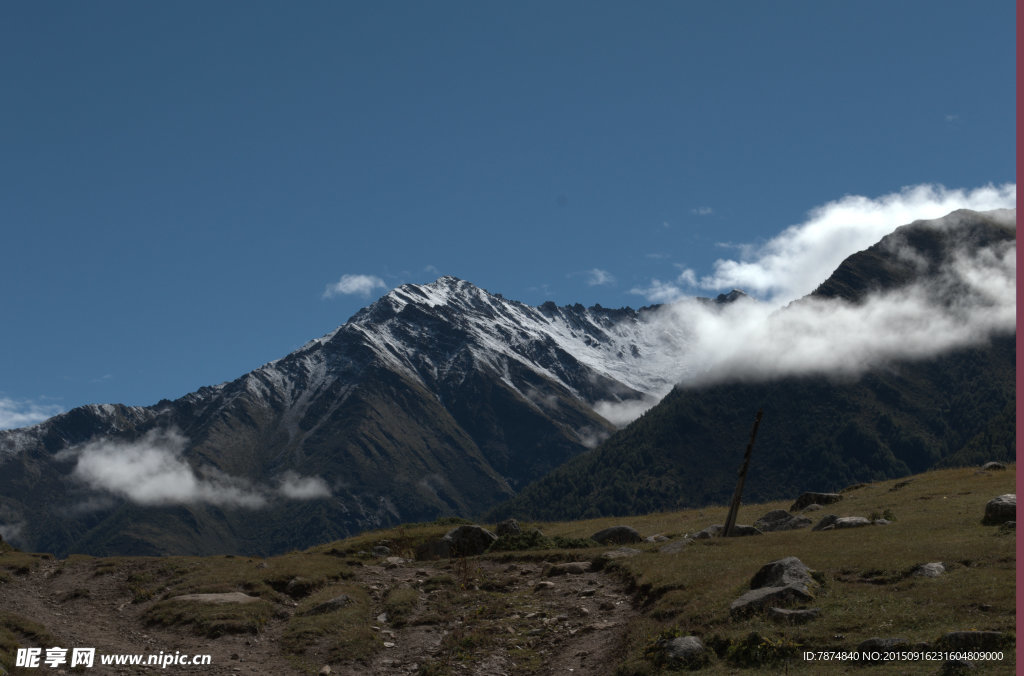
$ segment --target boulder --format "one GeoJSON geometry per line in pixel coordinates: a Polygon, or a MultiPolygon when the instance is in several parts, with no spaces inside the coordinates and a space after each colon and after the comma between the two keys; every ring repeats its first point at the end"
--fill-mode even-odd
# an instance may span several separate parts
{"type": "Polygon", "coordinates": [[[751,590],[733,602],[730,607],[730,615],[734,618],[740,618],[772,607],[789,606],[814,600],[810,589],[818,584],[812,578],[810,569],[795,557],[787,557],[769,563],[762,567],[751,580],[751,590]]]}
{"type": "Polygon", "coordinates": [[[441,539],[450,542],[451,556],[474,556],[484,553],[499,536],[477,525],[462,525],[451,530],[441,539]]]}
{"type": "Polygon", "coordinates": [[[384,545],[375,545],[371,551],[373,556],[381,558],[386,557],[391,555],[391,550],[388,546],[384,545]]]}
{"type": "Polygon", "coordinates": [[[805,492],[799,496],[790,508],[789,512],[796,512],[812,504],[825,505],[832,504],[841,500],[842,496],[836,493],[805,492]]]}
{"type": "Polygon", "coordinates": [[[804,585],[794,584],[780,587],[765,587],[750,590],[730,604],[730,616],[736,619],[748,616],[763,610],[768,607],[793,605],[812,601],[813,597],[804,585]]]}
{"type": "Polygon", "coordinates": [[[478,525],[462,525],[451,530],[438,540],[429,541],[419,546],[415,553],[417,560],[429,560],[433,559],[479,555],[485,552],[499,537],[478,525]]]}
{"type": "Polygon", "coordinates": [[[1016,513],[1016,498],[1015,494],[1005,494],[992,499],[988,502],[985,508],[985,514],[982,522],[987,525],[997,525],[1009,521],[1015,521],[1016,513]]]}
{"type": "Polygon", "coordinates": [[[922,577],[936,578],[947,572],[942,562],[931,562],[929,563],[921,564],[912,570],[912,575],[922,577]]]}
{"type": "Polygon", "coordinates": [[[982,466],[982,470],[991,471],[1006,470],[1006,466],[1004,463],[996,461],[991,461],[986,463],[982,466]]]}
{"type": "Polygon", "coordinates": [[[520,535],[522,531],[517,519],[509,518],[497,525],[496,530],[497,537],[512,537],[520,535]]]}
{"type": "Polygon", "coordinates": [[[794,584],[801,585],[807,588],[818,586],[811,574],[811,570],[796,557],[787,557],[769,563],[763,566],[752,578],[750,584],[751,589],[757,589],[765,587],[781,587],[794,584]]]}
{"type": "Polygon", "coordinates": [[[643,542],[643,538],[636,530],[628,526],[615,526],[599,531],[591,536],[591,539],[601,544],[620,544],[620,545],[643,542]]]}
{"type": "Polygon", "coordinates": [[[811,526],[812,522],[810,518],[791,514],[785,510],[772,510],[767,513],[754,522],[753,526],[762,533],[797,529],[811,526]]]}
{"type": "MultiPolygon", "coordinates": [[[[704,539],[721,536],[725,526],[721,524],[714,524],[692,535],[692,539],[704,539]]],[[[764,534],[760,530],[751,525],[735,524],[729,537],[738,537],[764,534]]]]}
{"type": "Polygon", "coordinates": [[[709,655],[702,641],[697,636],[689,636],[658,640],[657,646],[660,650],[666,666],[672,669],[686,668],[691,669],[698,669],[706,665],[709,661],[709,655]]]}

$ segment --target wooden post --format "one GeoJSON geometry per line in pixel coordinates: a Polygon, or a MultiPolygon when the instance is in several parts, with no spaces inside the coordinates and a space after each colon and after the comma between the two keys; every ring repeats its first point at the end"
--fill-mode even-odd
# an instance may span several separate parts
{"type": "Polygon", "coordinates": [[[746,475],[748,470],[754,444],[759,425],[763,414],[763,409],[759,409],[756,416],[742,466],[739,473],[738,480],[726,522],[723,529],[721,536],[726,537],[730,536],[736,522],[746,475]]]}

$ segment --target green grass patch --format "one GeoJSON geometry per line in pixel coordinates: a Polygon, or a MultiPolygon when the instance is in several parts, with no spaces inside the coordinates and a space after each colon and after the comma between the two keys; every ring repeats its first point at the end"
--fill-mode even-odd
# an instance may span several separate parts
{"type": "MultiPolygon", "coordinates": [[[[302,663],[307,654],[317,653],[322,661],[324,654],[333,662],[363,661],[375,654],[382,646],[380,636],[371,628],[370,601],[365,589],[351,584],[336,584],[319,590],[301,602],[289,619],[282,636],[281,644],[284,651],[296,657],[302,663]],[[310,610],[325,602],[345,594],[350,599],[350,603],[328,613],[309,614],[310,610]]],[[[317,669],[320,665],[311,662],[307,666],[317,669]]]]}
{"type": "Polygon", "coordinates": [[[47,647],[57,645],[57,641],[44,626],[8,611],[0,611],[0,663],[5,669],[10,670],[14,668],[17,649],[23,647],[47,647]]]}

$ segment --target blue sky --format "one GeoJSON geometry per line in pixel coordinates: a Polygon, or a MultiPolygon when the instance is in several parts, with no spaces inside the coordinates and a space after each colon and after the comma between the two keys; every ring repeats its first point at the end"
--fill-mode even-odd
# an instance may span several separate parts
{"type": "MultiPolygon", "coordinates": [[[[843,212],[846,218],[929,216],[946,207],[997,205],[1015,199],[1015,8],[1013,2],[589,2],[6,2],[0,9],[0,67],[6,102],[0,109],[0,207],[4,255],[0,275],[0,426],[15,426],[85,403],[149,404],[236,377],[333,329],[390,287],[452,274],[525,303],[640,305],[685,294],[710,295],[756,277],[724,274],[771,255],[785,268],[786,236],[843,212]]],[[[801,287],[766,283],[752,291],[780,299],[801,287]]]]}

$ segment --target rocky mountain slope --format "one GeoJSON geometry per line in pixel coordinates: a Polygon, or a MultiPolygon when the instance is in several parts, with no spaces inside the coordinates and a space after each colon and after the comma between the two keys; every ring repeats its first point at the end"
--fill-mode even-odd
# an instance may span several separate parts
{"type": "Polygon", "coordinates": [[[97,405],[81,407],[30,428],[0,432],[0,534],[26,548],[57,552],[154,554],[158,553],[275,552],[390,524],[481,512],[611,434],[615,427],[594,406],[655,401],[690,367],[675,356],[684,351],[685,336],[666,334],[651,308],[641,310],[523,305],[449,276],[430,284],[400,286],[354,316],[347,323],[289,355],[230,382],[148,407],[97,405]]]}

